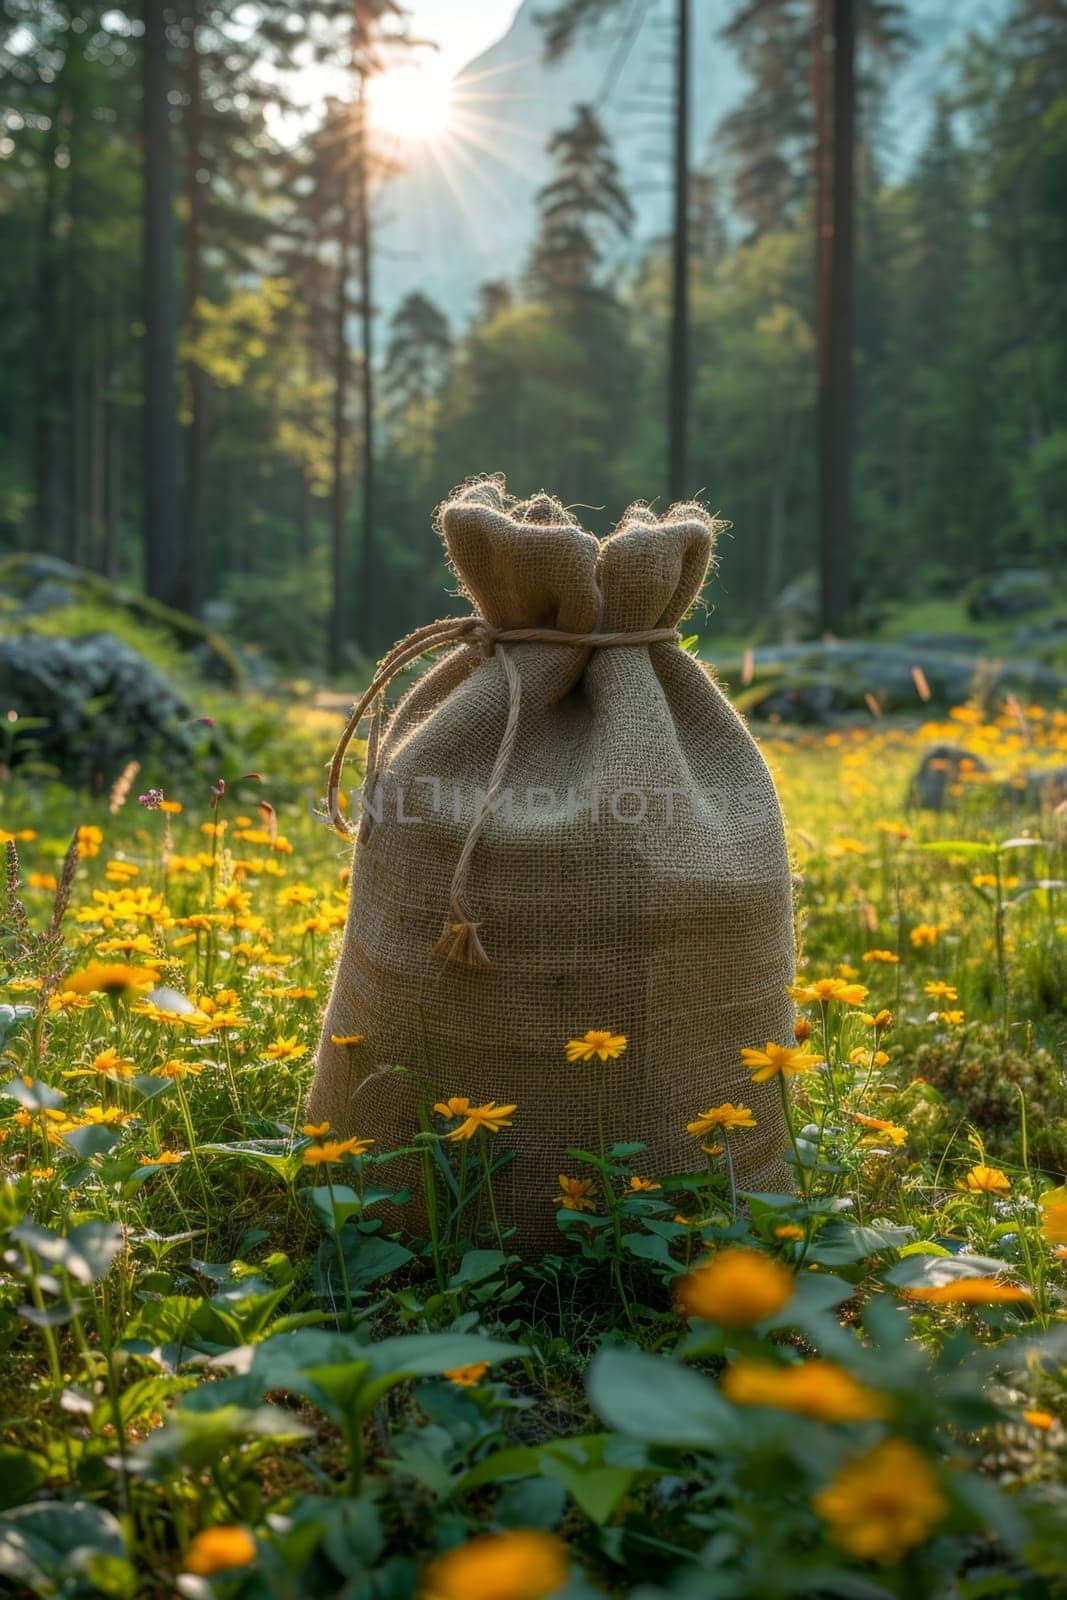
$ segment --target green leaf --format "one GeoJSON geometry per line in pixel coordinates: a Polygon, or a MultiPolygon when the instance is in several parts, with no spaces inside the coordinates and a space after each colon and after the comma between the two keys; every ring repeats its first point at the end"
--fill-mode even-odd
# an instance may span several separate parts
{"type": "Polygon", "coordinates": [[[0,1444],[0,1510],[22,1504],[48,1477],[48,1462],[44,1457],[32,1451],[8,1444],[0,1444]]]}
{"type": "Polygon", "coordinates": [[[83,1573],[89,1560],[100,1554],[120,1561],[125,1554],[120,1524],[109,1511],[87,1502],[50,1501],[20,1506],[0,1513],[0,1576],[42,1595],[68,1592],[71,1575],[83,1573]]]}
{"type": "Polygon", "coordinates": [[[449,1280],[448,1287],[455,1288],[480,1282],[503,1268],[516,1259],[499,1250],[481,1249],[472,1249],[464,1255],[459,1267],[449,1280]]]}
{"type": "Polygon", "coordinates": [[[633,1350],[604,1350],[593,1359],[587,1378],[587,1395],[594,1412],[613,1429],[646,1442],[709,1449],[719,1446],[735,1429],[731,1409],[708,1379],[668,1358],[633,1350]]]}
{"type": "Polygon", "coordinates": [[[361,1212],[364,1207],[355,1191],[344,1185],[323,1185],[312,1187],[301,1192],[301,1198],[309,1199],[319,1220],[326,1229],[332,1232],[340,1229],[348,1218],[361,1212]]]}
{"type": "Polygon", "coordinates": [[[101,1124],[89,1124],[69,1131],[62,1135],[65,1142],[84,1160],[93,1156],[109,1154],[121,1142],[122,1134],[121,1129],[101,1124]]]}
{"type": "Polygon", "coordinates": [[[671,1255],[667,1239],[655,1233],[634,1233],[623,1234],[621,1242],[624,1248],[631,1254],[640,1259],[648,1260],[669,1268],[675,1274],[681,1273],[684,1269],[671,1255]]]}
{"type": "Polygon", "coordinates": [[[29,1247],[41,1260],[65,1270],[78,1283],[87,1286],[103,1277],[123,1244],[122,1230],[116,1223],[88,1222],[74,1228],[65,1236],[27,1220],[11,1230],[11,1236],[29,1247]]]}
{"type": "Polygon", "coordinates": [[[236,1405],[226,1404],[201,1411],[183,1405],[162,1428],[154,1431],[133,1451],[135,1461],[158,1467],[182,1466],[193,1472],[209,1470],[226,1453],[248,1441],[268,1439],[277,1443],[290,1443],[308,1436],[311,1432],[290,1413],[269,1405],[246,1409],[236,1405]]]}
{"type": "Polygon", "coordinates": [[[303,1166],[303,1150],[291,1150],[286,1140],[275,1140],[241,1143],[209,1143],[198,1146],[201,1152],[230,1157],[253,1169],[268,1173],[280,1179],[287,1185],[292,1185],[303,1166]]]}
{"type": "Polygon", "coordinates": [[[25,1110],[38,1111],[45,1109],[57,1109],[65,1103],[66,1096],[60,1091],[38,1080],[32,1080],[28,1085],[22,1077],[14,1077],[0,1088],[0,1094],[16,1100],[25,1110]]]}

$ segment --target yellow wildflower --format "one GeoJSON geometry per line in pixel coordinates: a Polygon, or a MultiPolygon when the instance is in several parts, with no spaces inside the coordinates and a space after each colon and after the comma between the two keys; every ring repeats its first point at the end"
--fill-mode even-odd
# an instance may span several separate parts
{"type": "Polygon", "coordinates": [[[557,1207],[576,1212],[593,1212],[596,1208],[590,1196],[596,1192],[595,1180],[571,1178],[564,1174],[560,1174],[558,1180],[561,1194],[555,1198],[557,1207]]]}
{"type": "Polygon", "coordinates": [[[936,945],[942,933],[947,932],[947,924],[918,923],[910,930],[909,937],[911,943],[914,948],[931,947],[936,945]]]}
{"type": "Polygon", "coordinates": [[[1067,1246],[1067,1186],[1061,1186],[1041,1194],[1039,1202],[1042,1214],[1041,1228],[1043,1236],[1048,1243],[1054,1246],[1067,1246]]]}
{"type": "Polygon", "coordinates": [[[68,976],[61,987],[66,991],[81,994],[102,993],[114,996],[125,996],[151,988],[159,983],[160,974],[155,969],[147,967],[134,967],[124,964],[91,962],[83,969],[68,976]]]}
{"type": "Polygon", "coordinates": [[[104,836],[102,830],[94,825],[82,825],[76,831],[76,848],[80,859],[87,859],[99,855],[104,836]]]}
{"type": "Polygon", "coordinates": [[[894,1023],[893,1013],[886,1008],[883,1008],[874,1013],[862,1013],[860,1020],[864,1026],[880,1033],[888,1032],[892,1030],[894,1023]]]}
{"type": "Polygon", "coordinates": [[[739,1360],[729,1367],[721,1380],[722,1393],[734,1404],[772,1407],[827,1422],[854,1422],[876,1420],[885,1416],[887,1407],[884,1399],[862,1385],[843,1369],[826,1360],[815,1359],[787,1366],[778,1366],[765,1361],[739,1360]]]}
{"type": "Polygon", "coordinates": [[[99,1074],[111,1077],[126,1079],[134,1075],[136,1071],[136,1064],[131,1060],[121,1057],[115,1048],[110,1048],[95,1057],[91,1064],[92,1070],[99,1074]]]}
{"type": "Polygon", "coordinates": [[[310,1146],[303,1153],[303,1164],[310,1167],[319,1166],[340,1161],[348,1156],[361,1157],[375,1141],[371,1139],[361,1139],[353,1137],[346,1140],[330,1140],[310,1146]]]}
{"type": "Polygon", "coordinates": [[[189,1062],[176,1059],[170,1059],[151,1069],[151,1075],[172,1080],[180,1080],[188,1076],[199,1076],[205,1069],[205,1063],[189,1062]]]}
{"type": "Polygon", "coordinates": [[[255,1559],[256,1547],[251,1535],[242,1527],[234,1525],[221,1525],[200,1531],[190,1543],[185,1556],[185,1570],[197,1576],[207,1577],[250,1564],[255,1559]]]}
{"type": "Polygon", "coordinates": [[[925,994],[932,999],[939,999],[947,1001],[953,1001],[958,999],[958,991],[954,986],[942,980],[931,980],[924,985],[925,994]]]}
{"type": "Polygon", "coordinates": [[[948,1512],[949,1506],[925,1457],[909,1442],[891,1437],[841,1468],[828,1485],[813,1498],[814,1509],[829,1526],[836,1543],[858,1559],[892,1564],[924,1540],[948,1512]]]}
{"type": "Polygon", "coordinates": [[[1023,1303],[1032,1300],[1031,1292],[1023,1286],[1003,1282],[991,1276],[956,1277],[942,1284],[919,1286],[905,1291],[907,1299],[930,1304],[982,1305],[1023,1303]]]}
{"type": "Polygon", "coordinates": [[[479,1362],[444,1371],[443,1376],[458,1387],[473,1387],[478,1385],[489,1369],[489,1362],[479,1362]]]}
{"type": "Polygon", "coordinates": [[[960,1187],[971,1193],[983,1193],[993,1195],[1007,1195],[1011,1188],[1011,1180],[1002,1170],[981,1163],[970,1169],[960,1187]]]}
{"type": "Polygon", "coordinates": [[[512,1126],[511,1114],[517,1109],[516,1105],[499,1106],[491,1101],[479,1107],[471,1108],[460,1126],[447,1135],[448,1140],[461,1141],[470,1139],[482,1128],[491,1133],[497,1133],[504,1128],[512,1126]]]}
{"type": "Polygon", "coordinates": [[[595,1058],[603,1062],[612,1059],[617,1059],[627,1047],[626,1035],[612,1033],[605,1030],[589,1030],[582,1038],[569,1040],[566,1045],[566,1055],[569,1062],[589,1061],[595,1058]]]}
{"type": "Polygon", "coordinates": [[[481,1534],[437,1557],[424,1574],[417,1600],[544,1600],[563,1587],[568,1578],[569,1564],[565,1545],[553,1535],[537,1530],[515,1529],[504,1532],[481,1534]]]}
{"type": "Polygon", "coordinates": [[[899,964],[900,958],[895,952],[887,949],[873,949],[865,952],[862,958],[864,962],[870,963],[893,964],[899,964]]]}
{"type": "Polygon", "coordinates": [[[868,990],[865,986],[836,977],[805,982],[799,981],[787,989],[790,996],[799,1003],[837,1003],[849,1005],[860,1005],[867,998],[868,990]]]}
{"type": "Polygon", "coordinates": [[[451,1097],[446,1101],[435,1103],[433,1108],[435,1112],[445,1118],[467,1117],[472,1108],[468,1097],[451,1097]]]}
{"type": "Polygon", "coordinates": [[[676,1306],[681,1315],[697,1318],[736,1330],[749,1328],[781,1310],[791,1298],[794,1286],[794,1275],[770,1256],[752,1249],[729,1247],[716,1253],[706,1265],[700,1266],[679,1280],[676,1291],[676,1306]]]}
{"type": "Polygon", "coordinates": [[[756,1120],[750,1108],[728,1102],[701,1113],[697,1119],[687,1124],[687,1131],[690,1135],[700,1138],[708,1135],[719,1129],[730,1131],[737,1128],[751,1128],[756,1126],[756,1120]]]}
{"type": "Polygon", "coordinates": [[[307,1053],[307,1044],[299,1043],[295,1034],[287,1037],[280,1036],[264,1050],[264,1055],[266,1059],[274,1061],[286,1061],[298,1059],[307,1053]]]}
{"type": "Polygon", "coordinates": [[[764,1050],[748,1048],[741,1050],[742,1062],[752,1075],[752,1083],[766,1082],[776,1076],[789,1077],[804,1073],[823,1065],[822,1060],[799,1047],[786,1047],[767,1041],[764,1050]]]}
{"type": "Polygon", "coordinates": [[[636,1193],[659,1191],[661,1187],[661,1183],[635,1175],[630,1177],[629,1192],[636,1193]]]}
{"type": "Polygon", "coordinates": [[[861,1142],[865,1145],[873,1145],[887,1140],[897,1147],[904,1146],[908,1137],[907,1130],[889,1121],[871,1117],[858,1113],[852,1113],[852,1118],[858,1125],[871,1131],[871,1137],[864,1138],[861,1142]]]}

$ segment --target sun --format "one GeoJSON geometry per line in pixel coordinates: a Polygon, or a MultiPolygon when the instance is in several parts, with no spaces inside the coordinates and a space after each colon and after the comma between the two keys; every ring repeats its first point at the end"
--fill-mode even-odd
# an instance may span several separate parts
{"type": "Polygon", "coordinates": [[[402,66],[388,69],[370,81],[367,92],[371,119],[380,132],[414,142],[429,140],[445,132],[451,118],[450,85],[448,77],[429,66],[402,66]]]}

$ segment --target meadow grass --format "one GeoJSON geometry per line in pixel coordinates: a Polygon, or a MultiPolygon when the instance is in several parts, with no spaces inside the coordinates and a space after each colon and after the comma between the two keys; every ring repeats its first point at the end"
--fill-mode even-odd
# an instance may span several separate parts
{"type": "MultiPolygon", "coordinates": [[[[693,1105],[693,1171],[638,1178],[623,1107],[606,1100],[600,1151],[577,1152],[557,1194],[558,1250],[523,1266],[493,1224],[493,1188],[509,1182],[499,1119],[438,1113],[411,1141],[431,1198],[428,1240],[399,1237],[380,1220],[399,1187],[394,1154],[309,1126],[302,1111],[318,1023],[345,914],[348,863],[334,835],[309,814],[301,780],[320,789],[318,728],[294,711],[278,710],[261,775],[184,789],[179,803],[130,774],[105,798],[87,801],[54,784],[8,779],[0,815],[8,868],[0,975],[0,1572],[16,1593],[139,1596],[366,1596],[366,1600],[535,1600],[554,1594],[658,1596],[1026,1596],[1066,1593],[1062,1580],[1067,1126],[1064,1122],[1065,812],[1024,789],[1026,773],[1063,763],[1067,713],[1013,705],[999,714],[965,706],[922,729],[884,724],[770,738],[765,747],[780,786],[796,865],[799,1024],[796,1036],[749,1062],[753,1074],[775,1079],[791,1112],[791,1192],[737,1195],[731,1156],[746,1136],[744,1106],[693,1105]],[[962,776],[941,814],[908,806],[909,782],[924,748],[950,737],[989,770],[962,776]]],[[[590,1071],[625,1049],[625,1041],[589,1034],[590,1071]]],[[[611,1018],[575,1018],[573,1054],[591,1029],[611,1018]]],[[[511,1129],[521,1159],[522,1106],[511,1129]]]]}

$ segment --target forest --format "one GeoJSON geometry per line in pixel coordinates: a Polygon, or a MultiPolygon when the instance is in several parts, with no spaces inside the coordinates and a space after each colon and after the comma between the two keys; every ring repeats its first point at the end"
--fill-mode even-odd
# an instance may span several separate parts
{"type": "MultiPolygon", "coordinates": [[[[271,3],[120,6],[5,0],[0,45],[4,126],[0,146],[0,543],[5,550],[47,552],[214,619],[240,639],[266,638],[285,668],[337,669],[370,657],[442,604],[443,570],[432,508],[470,473],[501,470],[522,493],[545,484],[605,531],[632,499],[701,494],[734,525],[718,626],[760,639],[782,589],[818,567],[820,494],[818,450],[819,112],[809,0],[737,0],[720,39],[747,71],[747,96],[685,160],[686,430],[683,478],[668,435],[678,376],[671,353],[679,242],[666,239],[619,266],[634,211],[595,107],[565,107],[550,145],[551,177],[539,192],[536,239],[522,275],[481,284],[476,315],[460,327],[419,291],[383,314],[378,303],[391,266],[375,254],[376,229],[397,164],[366,112],[374,80],[416,48],[399,5],[330,0],[298,10],[271,3]],[[308,115],[285,114],[300,59],[331,60],[338,92],[308,115]]],[[[858,9],[854,86],[854,240],[845,425],[852,502],[835,625],[855,629],[892,600],[959,593],[974,576],[1002,566],[1046,566],[1063,553],[1067,484],[1067,306],[1062,283],[1067,244],[1067,32],[1061,0],[1019,0],[997,36],[974,29],[941,69],[933,126],[910,170],[888,178],[881,116],[886,86],[913,46],[904,5],[873,0],[858,9]]],[[[610,0],[590,0],[545,14],[546,53],[614,10],[610,0]]]]}

